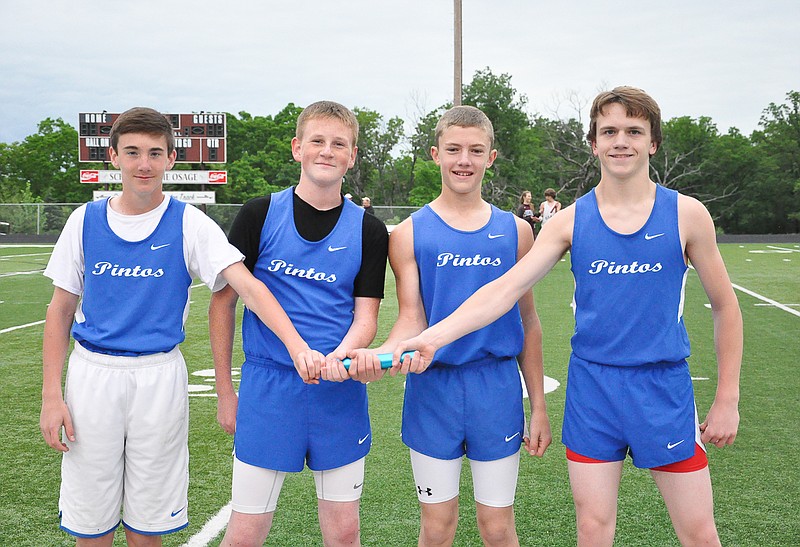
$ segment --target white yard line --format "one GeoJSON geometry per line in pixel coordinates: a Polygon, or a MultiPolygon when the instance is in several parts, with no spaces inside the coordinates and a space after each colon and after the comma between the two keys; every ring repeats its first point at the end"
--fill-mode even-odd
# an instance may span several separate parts
{"type": "Polygon", "coordinates": [[[15,326],[0,330],[0,334],[2,334],[29,327],[39,325],[45,323],[45,320],[42,320],[22,325],[15,326]]]}
{"type": "Polygon", "coordinates": [[[36,270],[17,272],[11,272],[3,274],[0,274],[0,278],[7,277],[22,275],[26,275],[37,274],[44,272],[44,268],[36,270]]]}
{"type": "Polygon", "coordinates": [[[769,248],[783,251],[796,252],[800,252],[800,249],[794,249],[769,245],[766,246],[769,248]]]}
{"type": "Polygon", "coordinates": [[[776,301],[745,288],[736,284],[731,285],[736,289],[775,307],[798,317],[800,317],[800,311],[791,308],[787,306],[776,301]]]}
{"type": "Polygon", "coordinates": [[[231,512],[231,504],[229,503],[221,508],[219,512],[205,523],[201,530],[189,539],[182,547],[206,547],[227,525],[231,512]]]}

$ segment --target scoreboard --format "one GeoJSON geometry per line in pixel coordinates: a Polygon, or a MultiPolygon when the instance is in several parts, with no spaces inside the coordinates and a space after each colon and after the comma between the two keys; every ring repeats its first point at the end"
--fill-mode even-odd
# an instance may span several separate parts
{"type": "MultiPolygon", "coordinates": [[[[173,128],[177,155],[176,163],[226,163],[226,115],[222,113],[200,113],[198,114],[165,114],[173,128]]],[[[109,152],[111,127],[120,114],[104,113],[79,113],[79,162],[110,162],[109,152]]]]}

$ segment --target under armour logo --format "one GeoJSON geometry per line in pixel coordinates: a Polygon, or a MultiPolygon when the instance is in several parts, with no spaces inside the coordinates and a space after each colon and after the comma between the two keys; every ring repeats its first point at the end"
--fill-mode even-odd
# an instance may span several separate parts
{"type": "Polygon", "coordinates": [[[421,496],[424,493],[426,493],[429,497],[433,495],[432,494],[431,488],[426,488],[424,491],[419,485],[417,486],[418,492],[421,496]]]}

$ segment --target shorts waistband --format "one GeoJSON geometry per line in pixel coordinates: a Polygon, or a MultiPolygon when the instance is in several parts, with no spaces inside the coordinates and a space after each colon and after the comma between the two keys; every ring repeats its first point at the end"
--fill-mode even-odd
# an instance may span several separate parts
{"type": "Polygon", "coordinates": [[[245,354],[245,364],[248,364],[265,368],[270,368],[282,370],[288,370],[286,369],[294,370],[294,364],[286,364],[279,362],[267,357],[261,357],[245,354]]]}
{"type": "Polygon", "coordinates": [[[504,357],[488,356],[470,362],[455,364],[440,362],[434,362],[431,366],[433,367],[455,369],[461,369],[472,368],[482,366],[493,365],[502,366],[512,362],[514,366],[517,366],[516,357],[504,357]]]}
{"type": "Polygon", "coordinates": [[[180,354],[179,346],[175,346],[170,352],[157,353],[133,357],[129,356],[119,356],[99,353],[91,351],[82,346],[79,342],[75,342],[73,351],[83,359],[95,365],[118,367],[124,368],[150,366],[163,364],[174,361],[180,354]]]}

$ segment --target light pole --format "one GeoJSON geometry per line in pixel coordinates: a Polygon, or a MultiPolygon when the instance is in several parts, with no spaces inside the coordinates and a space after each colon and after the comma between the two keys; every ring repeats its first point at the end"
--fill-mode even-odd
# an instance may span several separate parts
{"type": "Polygon", "coordinates": [[[461,105],[462,99],[462,0],[454,0],[454,96],[453,103],[455,107],[461,105]]]}

